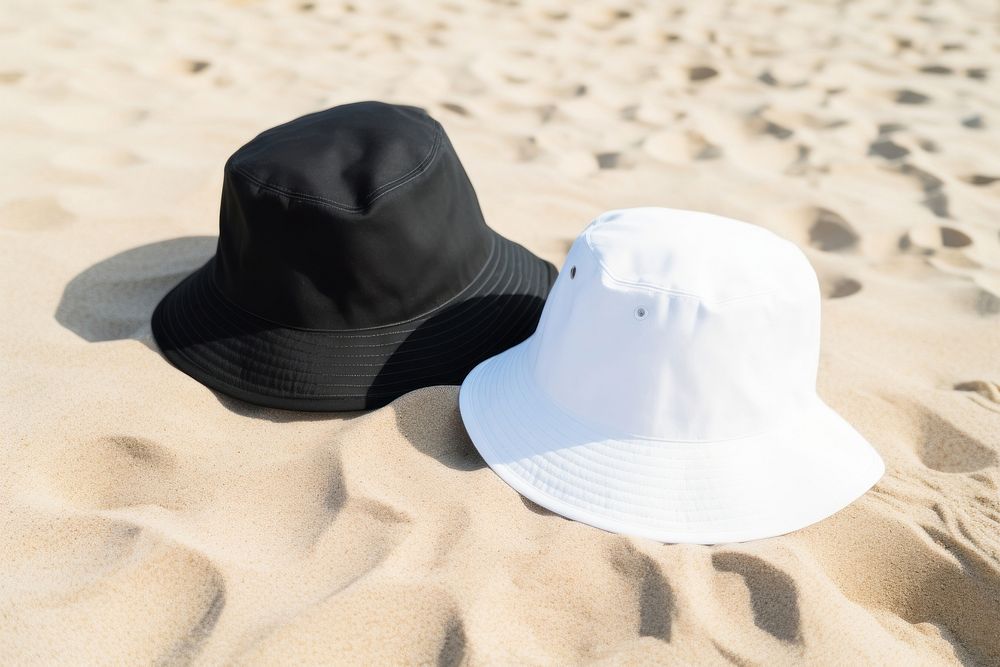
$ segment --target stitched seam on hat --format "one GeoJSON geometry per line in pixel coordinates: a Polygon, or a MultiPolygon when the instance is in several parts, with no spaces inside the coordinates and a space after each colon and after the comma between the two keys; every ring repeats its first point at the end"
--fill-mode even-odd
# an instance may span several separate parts
{"type": "MultiPolygon", "coordinates": [[[[191,366],[197,368],[211,378],[211,382],[206,382],[210,387],[219,384],[248,396],[265,396],[271,398],[288,398],[292,400],[311,402],[356,398],[370,398],[384,396],[399,396],[399,391],[387,387],[375,392],[370,384],[356,385],[341,383],[320,383],[315,386],[336,386],[346,388],[367,388],[367,392],[354,394],[329,394],[303,395],[292,397],[271,393],[269,388],[260,387],[245,377],[231,377],[237,384],[222,378],[211,369],[199,362],[198,358],[190,355],[182,348],[174,348],[171,352],[181,357],[191,366]]],[[[505,313],[505,318],[511,318],[504,331],[505,336],[517,331],[517,327],[523,325],[522,313],[523,304],[515,311],[505,313]]],[[[478,350],[486,339],[481,339],[476,346],[466,349],[465,353],[473,352],[477,355],[482,354],[478,350]]],[[[343,375],[340,377],[372,377],[367,375],[343,375]]],[[[170,315],[164,312],[162,316],[170,321],[170,315]]],[[[420,367],[420,372],[426,372],[429,367],[420,367]]],[[[387,362],[382,368],[388,368],[392,365],[387,362]]],[[[173,326],[163,325],[169,329],[173,326]]]]}
{"type": "MultiPolygon", "coordinates": [[[[438,332],[422,341],[425,347],[430,348],[441,344],[437,342],[430,342],[440,339],[442,335],[454,335],[454,337],[443,342],[450,343],[462,337],[461,331],[456,334],[454,323],[461,318],[470,319],[481,319],[478,315],[472,316],[468,310],[464,315],[450,317],[451,324],[447,330],[438,332]]],[[[491,291],[495,289],[498,294],[508,293],[513,294],[529,294],[530,287],[524,287],[519,277],[512,286],[512,281],[523,272],[517,271],[508,276],[503,285],[485,286],[491,291]]],[[[330,356],[322,355],[321,361],[337,358],[347,359],[374,358],[384,358],[384,354],[347,354],[340,353],[330,356]]],[[[372,345],[356,344],[360,347],[375,347],[393,345],[398,346],[404,343],[405,339],[379,345],[372,345]]],[[[214,312],[225,320],[224,314],[205,303],[205,311],[214,312]]],[[[392,336],[413,333],[416,329],[411,330],[393,331],[392,336]]],[[[293,347],[289,341],[282,341],[290,350],[305,351],[300,347],[293,347]]],[[[370,336],[338,336],[339,339],[350,338],[373,338],[370,336]]],[[[514,313],[520,318],[520,309],[528,308],[528,305],[521,304],[514,313]]],[[[239,328],[239,323],[227,321],[228,325],[239,328]]],[[[204,281],[197,281],[195,285],[201,286],[204,281]]],[[[229,305],[222,299],[224,307],[229,305]]],[[[307,332],[311,333],[324,333],[322,332],[307,332]]]]}
{"type": "MultiPolygon", "coordinates": [[[[263,395],[281,396],[270,392],[275,387],[262,387],[246,375],[247,371],[257,377],[266,376],[281,368],[280,365],[268,366],[258,363],[245,366],[238,378],[232,377],[253,387],[255,391],[263,395]]],[[[300,375],[316,375],[329,377],[356,378],[367,378],[382,377],[382,371],[392,368],[391,355],[387,359],[382,355],[384,363],[368,366],[383,369],[377,373],[354,374],[298,369],[294,371],[300,375]]],[[[502,339],[518,329],[524,322],[523,316],[527,313],[522,305],[515,310],[509,310],[503,314],[501,322],[504,328],[498,336],[502,339]]],[[[416,372],[430,376],[444,368],[452,371],[456,368],[444,362],[401,370],[396,373],[416,372]]],[[[488,337],[481,337],[472,347],[468,347],[458,354],[473,355],[481,360],[484,347],[488,348],[495,341],[490,341],[488,337]]],[[[367,388],[371,384],[350,384],[343,382],[320,382],[309,380],[312,387],[345,387],[367,388]]],[[[212,357],[230,361],[223,353],[227,352],[239,354],[238,350],[223,349],[223,350],[207,350],[212,357]]],[[[186,354],[182,349],[175,349],[179,354],[183,354],[191,363],[208,372],[213,370],[198,362],[196,357],[186,354]]],[[[220,378],[218,366],[213,373],[214,377],[220,378]]],[[[392,393],[394,390],[384,388],[383,393],[392,393]]],[[[418,360],[430,359],[429,356],[418,360]]],[[[455,360],[448,360],[453,365],[455,360]]],[[[203,355],[202,359],[210,358],[203,355]]],[[[349,358],[354,355],[345,355],[349,358]]]]}
{"type": "Polygon", "coordinates": [[[621,285],[642,288],[667,294],[695,299],[703,303],[719,305],[737,301],[751,299],[767,295],[779,291],[775,288],[721,299],[712,299],[690,292],[668,288],[640,281],[634,281],[620,278],[614,274],[600,258],[591,242],[589,227],[584,234],[586,245],[596,262],[607,276],[613,281],[621,285]]]}
{"type": "Polygon", "coordinates": [[[265,181],[253,175],[241,166],[234,165],[232,168],[260,188],[288,198],[309,203],[324,204],[345,212],[354,213],[366,210],[376,201],[390,192],[417,178],[424,173],[433,161],[440,148],[443,131],[442,127],[438,123],[433,143],[427,154],[412,170],[376,188],[367,194],[362,205],[352,206],[330,199],[306,193],[297,192],[265,181]]]}
{"type": "MultiPolygon", "coordinates": [[[[300,327],[284,324],[264,317],[250,311],[235,302],[219,288],[215,281],[214,270],[209,276],[212,286],[221,297],[234,307],[250,316],[282,328],[308,332],[332,333],[374,331],[400,326],[426,318],[446,306],[457,300],[474,287],[476,283],[494,260],[494,254],[499,244],[499,236],[493,231],[491,234],[492,242],[490,253],[483,265],[476,274],[461,291],[430,310],[405,320],[387,324],[356,328],[342,329],[324,329],[300,327]]],[[[344,337],[366,338],[384,335],[378,333],[370,334],[345,334],[344,337]]]]}

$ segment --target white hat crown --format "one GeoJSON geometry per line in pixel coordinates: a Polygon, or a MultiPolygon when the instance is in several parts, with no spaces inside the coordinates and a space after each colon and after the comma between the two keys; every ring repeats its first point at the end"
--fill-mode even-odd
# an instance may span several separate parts
{"type": "Polygon", "coordinates": [[[820,294],[816,274],[797,246],[760,227],[710,214],[659,208],[639,208],[607,212],[595,219],[573,245],[544,309],[536,334],[531,340],[535,382],[546,395],[572,417],[589,426],[632,437],[674,441],[714,441],[753,436],[781,426],[817,402],[815,389],[820,339],[820,294]]]}

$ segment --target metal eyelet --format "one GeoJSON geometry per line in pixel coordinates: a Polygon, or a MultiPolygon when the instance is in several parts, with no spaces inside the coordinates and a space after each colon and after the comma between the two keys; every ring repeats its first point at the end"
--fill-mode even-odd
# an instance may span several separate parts
{"type": "Polygon", "coordinates": [[[635,309],[634,314],[635,318],[640,321],[646,318],[648,314],[647,308],[640,306],[635,309]]]}
{"type": "Polygon", "coordinates": [[[569,273],[570,277],[571,280],[575,278],[576,272],[576,265],[572,266],[569,273]]]}

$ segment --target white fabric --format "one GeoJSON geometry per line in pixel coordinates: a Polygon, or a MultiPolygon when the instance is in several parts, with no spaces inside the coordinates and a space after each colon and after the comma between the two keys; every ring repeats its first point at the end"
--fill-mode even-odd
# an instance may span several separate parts
{"type": "Polygon", "coordinates": [[[786,533],[829,516],[863,494],[885,471],[880,457],[862,437],[818,398],[815,389],[819,350],[820,293],[814,271],[798,247],[759,227],[713,215],[657,208],[612,211],[597,218],[575,242],[545,306],[537,331],[524,343],[480,364],[466,379],[460,393],[460,409],[470,437],[488,464],[517,491],[551,511],[604,529],[671,542],[713,543],[754,539],[786,533]]]}

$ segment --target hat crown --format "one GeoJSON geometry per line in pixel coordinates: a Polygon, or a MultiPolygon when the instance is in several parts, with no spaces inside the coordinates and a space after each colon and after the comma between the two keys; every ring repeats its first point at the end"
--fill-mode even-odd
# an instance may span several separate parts
{"type": "Polygon", "coordinates": [[[484,222],[474,190],[441,125],[419,108],[362,101],[311,114],[265,131],[235,152],[226,165],[214,279],[221,292],[242,309],[282,326],[334,330],[382,326],[415,318],[450,300],[479,273],[493,250],[493,236],[484,222]]]}
{"type": "Polygon", "coordinates": [[[801,265],[801,254],[763,228],[711,214],[650,207],[611,211],[600,216],[584,233],[587,245],[605,272],[618,282],[685,295],[712,303],[719,303],[777,289],[788,276],[776,267],[781,263],[801,265]]]}
{"type": "Polygon", "coordinates": [[[657,208],[613,210],[597,218],[574,243],[546,304],[533,344],[536,380],[548,396],[579,421],[621,435],[668,440],[715,440],[744,437],[774,429],[814,402],[819,346],[819,292],[816,276],[801,250],[767,230],[734,220],[703,213],[657,208]]]}
{"type": "Polygon", "coordinates": [[[281,192],[317,200],[347,211],[357,211],[369,206],[375,199],[427,165],[441,139],[442,127],[419,108],[375,102],[361,102],[307,115],[263,132],[234,154],[228,164],[229,170],[261,185],[281,192]]]}

